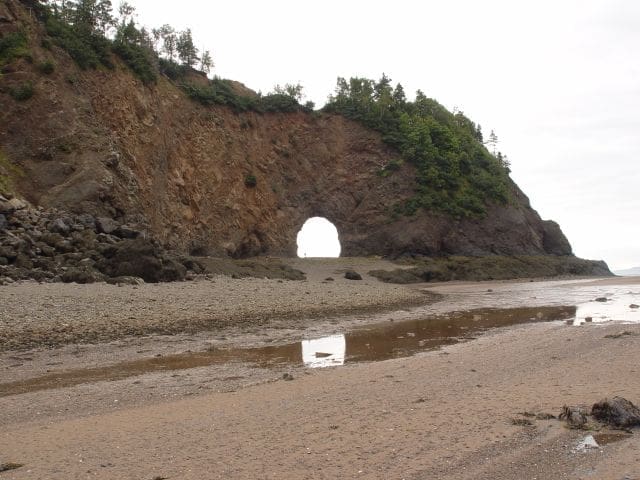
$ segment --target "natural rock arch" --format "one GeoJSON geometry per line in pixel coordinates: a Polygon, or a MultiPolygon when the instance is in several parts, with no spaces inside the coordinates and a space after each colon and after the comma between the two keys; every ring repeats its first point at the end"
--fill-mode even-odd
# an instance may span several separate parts
{"type": "Polygon", "coordinates": [[[341,248],[339,232],[333,223],[323,217],[315,216],[307,219],[301,227],[296,237],[297,252],[297,256],[301,258],[316,258],[339,257],[341,253],[341,248]]]}

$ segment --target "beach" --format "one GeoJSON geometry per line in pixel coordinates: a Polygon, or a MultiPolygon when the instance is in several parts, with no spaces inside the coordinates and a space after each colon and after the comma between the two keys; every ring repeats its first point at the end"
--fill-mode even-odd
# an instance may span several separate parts
{"type": "Polygon", "coordinates": [[[563,422],[543,414],[558,415],[564,405],[590,405],[606,397],[621,396],[640,403],[637,359],[640,343],[640,327],[629,304],[640,299],[640,279],[627,278],[445,283],[402,286],[380,283],[365,273],[386,263],[377,259],[292,260],[290,264],[306,273],[307,281],[213,278],[184,283],[128,286],[19,283],[0,288],[2,303],[0,380],[0,461],[24,465],[0,474],[1,478],[409,478],[549,478],[640,478],[640,444],[635,435],[612,437],[619,441],[580,451],[579,444],[589,432],[567,429],[563,422]],[[317,351],[311,363],[304,349],[315,341],[343,338],[346,353],[317,351]],[[344,279],[347,268],[361,272],[363,281],[344,279]],[[334,361],[332,368],[317,368],[325,356],[334,361]],[[366,350],[377,348],[375,356],[367,357],[366,350]]]}

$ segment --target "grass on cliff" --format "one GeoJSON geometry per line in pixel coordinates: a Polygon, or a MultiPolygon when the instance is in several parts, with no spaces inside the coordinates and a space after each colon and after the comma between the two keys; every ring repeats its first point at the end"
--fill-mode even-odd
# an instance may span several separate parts
{"type": "Polygon", "coordinates": [[[14,179],[23,175],[22,169],[11,162],[3,151],[0,149],[0,195],[7,195],[13,192],[13,179],[14,179]]]}
{"type": "MultiPolygon", "coordinates": [[[[415,102],[407,101],[401,84],[393,88],[390,79],[383,75],[378,82],[364,78],[339,79],[334,95],[330,97],[323,111],[341,114],[381,133],[384,142],[398,150],[404,160],[414,165],[417,170],[415,193],[407,202],[393,206],[396,214],[413,215],[418,209],[435,210],[457,217],[481,216],[486,213],[486,206],[491,203],[505,204],[509,199],[508,166],[490,153],[484,146],[480,128],[460,112],[453,114],[433,99],[427,98],[421,91],[417,92],[415,102]]],[[[380,172],[382,176],[387,176],[401,165],[394,163],[380,172]]]]}
{"type": "Polygon", "coordinates": [[[495,256],[473,257],[456,256],[437,258],[424,258],[411,262],[412,267],[393,270],[375,270],[368,273],[386,283],[405,284],[459,280],[474,281],[501,280],[523,278],[544,278],[562,276],[610,276],[611,273],[603,262],[590,261],[571,256],[495,256]]]}

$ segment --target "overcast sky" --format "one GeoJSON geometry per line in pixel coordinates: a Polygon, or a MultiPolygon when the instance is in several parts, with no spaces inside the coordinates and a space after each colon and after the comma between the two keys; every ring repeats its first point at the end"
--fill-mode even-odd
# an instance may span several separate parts
{"type": "Polygon", "coordinates": [[[634,0],[544,0],[521,2],[495,0],[421,1],[396,0],[392,2],[331,0],[304,2],[291,0],[206,2],[191,0],[133,0],[141,23],[152,27],[168,22],[178,29],[191,27],[198,46],[210,49],[216,64],[213,74],[243,82],[252,89],[267,92],[276,84],[301,82],[309,98],[321,106],[335,86],[336,77],[364,76],[377,79],[383,71],[410,92],[420,89],[452,110],[455,106],[482,126],[486,136],[493,128],[500,139],[499,149],[510,157],[514,177],[543,218],[558,220],[578,256],[606,260],[613,269],[640,266],[640,2],[634,0]]]}

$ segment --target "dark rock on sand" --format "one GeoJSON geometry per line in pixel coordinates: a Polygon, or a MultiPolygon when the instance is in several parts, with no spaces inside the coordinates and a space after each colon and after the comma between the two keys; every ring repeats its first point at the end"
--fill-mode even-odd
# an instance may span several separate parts
{"type": "Polygon", "coordinates": [[[352,270],[347,270],[344,275],[344,279],[345,278],[349,280],[362,280],[362,276],[358,273],[352,270]]]}
{"type": "Polygon", "coordinates": [[[640,426],[640,409],[629,401],[621,397],[616,396],[611,399],[605,399],[593,405],[591,412],[592,416],[597,420],[603,423],[620,428],[628,428],[640,426]]]}

